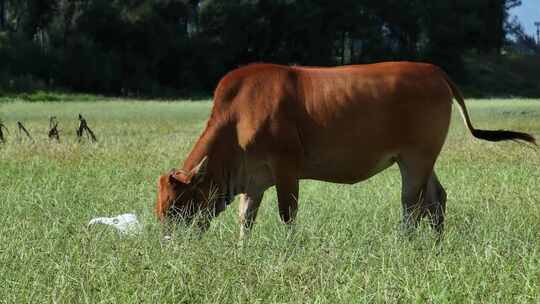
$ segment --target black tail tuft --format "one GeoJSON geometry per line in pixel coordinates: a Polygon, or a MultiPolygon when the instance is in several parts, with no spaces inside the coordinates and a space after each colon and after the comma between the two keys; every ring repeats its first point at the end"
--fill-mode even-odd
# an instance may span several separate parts
{"type": "Polygon", "coordinates": [[[485,140],[495,142],[509,140],[519,140],[531,143],[536,145],[535,139],[532,135],[525,133],[512,131],[502,130],[493,131],[489,130],[480,130],[476,129],[472,132],[474,137],[485,140]]]}

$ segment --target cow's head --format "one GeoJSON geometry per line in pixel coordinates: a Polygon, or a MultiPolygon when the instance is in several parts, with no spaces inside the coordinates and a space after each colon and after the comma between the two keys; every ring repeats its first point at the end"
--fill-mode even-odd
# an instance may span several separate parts
{"type": "Polygon", "coordinates": [[[158,217],[163,224],[172,221],[189,225],[193,223],[194,219],[197,219],[196,224],[203,231],[209,227],[210,220],[220,212],[222,208],[216,208],[217,189],[206,175],[206,170],[208,161],[206,156],[198,165],[188,172],[181,170],[172,169],[169,173],[160,176],[158,182],[158,188],[156,208],[155,210],[158,217]]]}

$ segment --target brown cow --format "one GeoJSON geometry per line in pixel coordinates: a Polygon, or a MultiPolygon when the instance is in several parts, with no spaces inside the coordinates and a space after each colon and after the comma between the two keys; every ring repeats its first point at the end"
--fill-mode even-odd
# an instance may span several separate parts
{"type": "Polygon", "coordinates": [[[452,100],[456,99],[467,127],[474,137],[490,141],[519,140],[534,143],[534,138],[528,134],[510,131],[489,131],[473,129],[462,96],[454,84],[440,68],[429,64],[402,62],[390,62],[377,64],[324,68],[254,64],[237,69],[229,73],[220,81],[215,92],[213,109],[205,129],[180,170],[174,170],[159,177],[156,213],[162,222],[171,217],[180,217],[189,222],[200,211],[207,216],[199,217],[198,223],[203,230],[207,228],[211,218],[217,216],[237,194],[242,194],[240,213],[242,235],[253,226],[264,191],[272,186],[276,185],[280,219],[286,223],[294,222],[298,207],[299,179],[311,179],[337,183],[353,184],[367,179],[397,162],[402,178],[403,223],[409,228],[416,226],[421,217],[428,216],[433,227],[442,232],[445,209],[446,195],[433,169],[448,132],[452,100]]]}

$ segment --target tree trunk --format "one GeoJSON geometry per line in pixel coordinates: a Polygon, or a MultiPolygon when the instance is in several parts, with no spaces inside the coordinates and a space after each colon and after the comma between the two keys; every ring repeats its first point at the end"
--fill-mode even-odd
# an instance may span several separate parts
{"type": "Polygon", "coordinates": [[[4,29],[5,27],[5,0],[0,0],[0,29],[4,29]]]}
{"type": "Polygon", "coordinates": [[[345,63],[345,59],[346,41],[346,33],[344,30],[342,33],[342,38],[341,55],[341,65],[344,65],[345,63]]]}
{"type": "Polygon", "coordinates": [[[356,61],[356,57],[354,53],[354,39],[352,35],[351,34],[349,41],[349,54],[351,54],[350,63],[353,64],[357,63],[356,61]]]}

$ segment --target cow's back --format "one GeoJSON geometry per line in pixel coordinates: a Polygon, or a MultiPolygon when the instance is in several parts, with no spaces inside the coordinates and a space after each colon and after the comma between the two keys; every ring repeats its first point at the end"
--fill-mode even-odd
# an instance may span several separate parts
{"type": "Polygon", "coordinates": [[[216,104],[213,112],[235,117],[238,142],[248,152],[259,155],[275,153],[282,154],[298,154],[303,177],[338,182],[351,183],[368,178],[391,164],[402,151],[409,149],[424,149],[427,154],[438,153],[445,139],[450,118],[451,94],[439,68],[428,64],[398,62],[378,64],[325,68],[290,67],[275,65],[251,65],[232,72],[221,81],[216,91],[216,104]]]}

